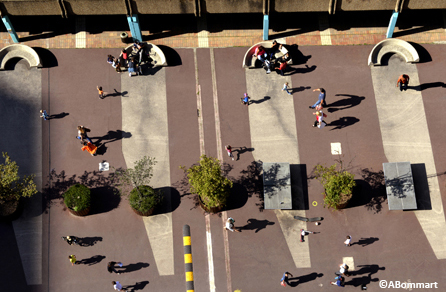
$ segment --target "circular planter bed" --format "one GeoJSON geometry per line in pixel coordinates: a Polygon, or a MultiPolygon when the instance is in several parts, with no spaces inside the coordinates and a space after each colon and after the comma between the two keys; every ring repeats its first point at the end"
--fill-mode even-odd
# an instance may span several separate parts
{"type": "Polygon", "coordinates": [[[213,207],[209,207],[205,205],[202,201],[200,196],[198,196],[198,201],[201,208],[205,211],[213,214],[218,213],[224,210],[224,206],[213,207]]]}
{"type": "Polygon", "coordinates": [[[80,184],[75,184],[68,189],[63,195],[65,204],[71,214],[78,216],[85,216],[89,214],[90,210],[91,201],[90,190],[87,186],[80,184]]]}
{"type": "Polygon", "coordinates": [[[69,208],[68,209],[70,213],[76,216],[85,216],[89,214],[90,212],[90,207],[87,208],[79,211],[74,211],[73,209],[69,208]]]}
{"type": "Polygon", "coordinates": [[[18,218],[19,218],[22,213],[23,209],[23,205],[24,205],[21,200],[14,200],[12,201],[6,202],[0,205],[0,217],[2,221],[12,221],[18,218]]]}
{"type": "Polygon", "coordinates": [[[148,216],[152,215],[157,206],[161,203],[162,199],[161,193],[155,190],[149,186],[144,185],[134,188],[130,193],[128,199],[131,207],[133,211],[137,214],[141,216],[148,216]]]}

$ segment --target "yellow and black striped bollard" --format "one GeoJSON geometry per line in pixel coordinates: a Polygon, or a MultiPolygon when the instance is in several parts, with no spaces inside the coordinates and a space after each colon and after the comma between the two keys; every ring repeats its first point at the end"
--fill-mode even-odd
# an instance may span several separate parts
{"type": "Polygon", "coordinates": [[[187,292],[194,292],[194,280],[193,273],[192,254],[191,243],[190,230],[190,226],[188,225],[184,225],[183,228],[183,236],[184,254],[185,268],[186,284],[186,288],[187,292]]]}

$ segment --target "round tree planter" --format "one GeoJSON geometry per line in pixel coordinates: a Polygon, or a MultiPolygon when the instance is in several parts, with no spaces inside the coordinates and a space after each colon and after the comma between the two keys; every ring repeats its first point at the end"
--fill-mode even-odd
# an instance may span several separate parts
{"type": "Polygon", "coordinates": [[[142,216],[148,216],[152,215],[155,209],[156,208],[153,208],[146,212],[142,212],[133,208],[134,207],[131,207],[132,209],[137,215],[142,216]]]}
{"type": "MultiPolygon", "coordinates": [[[[336,205],[336,209],[339,210],[339,209],[343,209],[347,208],[348,205],[350,200],[351,200],[352,196],[352,194],[350,194],[348,199],[346,199],[346,201],[344,203],[336,205]]],[[[324,193],[324,200],[326,196],[326,193],[324,193]]]]}
{"type": "Polygon", "coordinates": [[[85,209],[80,211],[75,211],[70,208],[68,208],[69,212],[74,215],[77,216],[84,216],[88,215],[90,211],[90,207],[89,207],[85,209]]]}
{"type": "Polygon", "coordinates": [[[24,204],[21,199],[17,201],[12,201],[6,202],[0,206],[0,219],[3,221],[7,222],[12,221],[17,219],[21,216],[23,209],[24,204]]]}
{"type": "Polygon", "coordinates": [[[202,201],[200,196],[198,196],[198,199],[200,207],[205,211],[213,214],[221,212],[224,208],[224,206],[214,207],[209,207],[205,206],[203,202],[202,201]]]}

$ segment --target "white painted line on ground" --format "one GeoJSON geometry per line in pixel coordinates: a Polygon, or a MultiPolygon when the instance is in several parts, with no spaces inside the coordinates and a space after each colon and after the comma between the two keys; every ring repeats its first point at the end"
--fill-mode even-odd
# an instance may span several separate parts
{"type": "Polygon", "coordinates": [[[318,15],[319,27],[321,39],[321,44],[324,45],[332,45],[330,29],[329,28],[329,24],[328,15],[325,13],[319,13],[318,15]]]}
{"type": "Polygon", "coordinates": [[[342,155],[341,143],[337,142],[335,143],[331,143],[331,151],[332,155],[342,155]]]}
{"type": "Polygon", "coordinates": [[[222,150],[221,131],[219,113],[218,97],[217,90],[216,73],[215,68],[215,64],[214,49],[212,48],[210,49],[211,67],[212,82],[213,90],[213,98],[214,106],[215,124],[216,131],[217,153],[217,157],[222,163],[223,161],[223,152],[222,150]]]}
{"type": "MultiPolygon", "coordinates": [[[[255,150],[252,154],[256,160],[267,162],[288,162],[291,164],[300,164],[297,133],[294,106],[294,102],[292,98],[283,98],[282,85],[287,81],[292,88],[291,78],[288,76],[283,77],[277,74],[268,74],[267,76],[263,70],[249,69],[245,71],[247,91],[253,101],[258,101],[269,97],[271,98],[259,103],[253,103],[248,107],[251,138],[251,145],[255,150]]],[[[294,216],[306,217],[305,210],[274,210],[283,233],[291,255],[297,268],[307,268],[311,266],[309,247],[309,239],[304,242],[300,242],[300,229],[306,229],[306,222],[295,220],[294,216]]]]}
{"type": "Polygon", "coordinates": [[[206,214],[205,218],[206,224],[206,230],[207,250],[208,261],[209,273],[209,278],[210,292],[216,292],[215,285],[214,268],[213,259],[212,240],[211,236],[210,223],[210,215],[206,214]]]}
{"type": "Polygon", "coordinates": [[[422,95],[420,91],[410,89],[402,92],[395,86],[397,77],[403,72],[410,76],[410,84],[412,88],[420,85],[416,64],[408,64],[396,56],[390,58],[388,66],[371,67],[372,79],[385,155],[389,162],[410,161],[411,164],[424,164],[427,175],[428,189],[419,192],[416,197],[430,198],[430,206],[424,206],[430,209],[414,211],[422,229],[431,246],[433,251],[438,259],[446,259],[446,223],[438,179],[437,175],[429,175],[437,173],[431,144],[422,95]],[[394,111],[397,106],[399,111],[394,111]]]}
{"type": "Polygon", "coordinates": [[[351,271],[354,271],[355,269],[354,262],[354,258],[352,257],[343,257],[342,261],[344,262],[342,263],[348,264],[346,265],[350,268],[347,270],[351,271]]]}
{"type": "Polygon", "coordinates": [[[197,57],[196,53],[196,49],[195,48],[193,49],[194,53],[194,58],[195,72],[196,84],[197,104],[197,110],[199,129],[200,152],[200,156],[204,154],[205,154],[204,135],[203,119],[202,108],[201,87],[199,84],[198,71],[197,57]]]}
{"type": "Polygon", "coordinates": [[[76,34],[75,35],[75,47],[78,48],[86,48],[86,25],[85,16],[76,16],[75,27],[76,34]]]}

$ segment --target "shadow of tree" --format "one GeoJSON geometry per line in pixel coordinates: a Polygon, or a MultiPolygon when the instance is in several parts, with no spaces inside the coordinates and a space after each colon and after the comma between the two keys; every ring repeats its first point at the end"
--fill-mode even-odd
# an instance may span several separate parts
{"type": "Polygon", "coordinates": [[[240,172],[240,176],[232,179],[234,183],[240,184],[242,186],[246,189],[248,198],[256,194],[260,202],[255,204],[259,207],[259,211],[263,211],[264,206],[263,189],[263,180],[261,175],[262,165],[262,161],[254,161],[245,169],[240,172]]]}
{"type": "Polygon", "coordinates": [[[43,212],[47,213],[50,207],[57,202],[62,205],[64,204],[62,199],[63,197],[63,193],[71,186],[77,183],[83,184],[92,189],[92,212],[99,212],[97,213],[107,212],[119,205],[120,198],[114,187],[116,180],[112,173],[105,175],[100,171],[84,172],[81,176],[73,175],[68,177],[63,170],[58,173],[53,168],[48,176],[48,179],[42,191],[43,197],[43,212]],[[98,207],[95,203],[101,196],[101,203],[98,207]],[[111,201],[101,206],[103,199],[111,201]],[[105,190],[105,194],[101,192],[105,190]]]}

